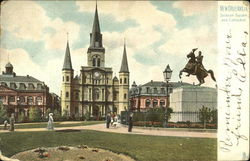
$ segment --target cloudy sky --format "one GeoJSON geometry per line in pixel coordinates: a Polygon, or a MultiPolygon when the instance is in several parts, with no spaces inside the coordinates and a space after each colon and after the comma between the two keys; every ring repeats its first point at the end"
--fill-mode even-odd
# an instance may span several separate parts
{"type": "MultiPolygon", "coordinates": [[[[103,43],[106,50],[106,66],[113,68],[114,75],[118,76],[121,63],[123,48],[123,41],[126,37],[128,60],[130,72],[130,77],[131,84],[134,80],[138,84],[143,84],[151,80],[163,81],[163,71],[168,63],[173,71],[172,81],[181,81],[178,77],[179,72],[185,65],[187,61],[186,54],[188,54],[192,48],[198,48],[204,53],[204,66],[208,69],[214,70],[216,75],[217,49],[217,2],[198,2],[170,1],[166,2],[162,1],[98,1],[98,8],[100,25],[103,36],[103,43]]],[[[44,82],[50,87],[50,91],[59,94],[61,85],[61,71],[63,63],[67,39],[67,31],[69,34],[69,41],[73,66],[76,74],[80,74],[80,67],[87,65],[87,49],[89,45],[89,34],[92,29],[93,20],[95,8],[95,1],[8,1],[1,4],[1,36],[0,59],[0,68],[3,72],[5,64],[8,62],[8,54],[11,62],[17,75],[30,75],[44,82]]],[[[181,78],[185,82],[193,82],[198,83],[194,76],[181,78]]],[[[213,86],[216,84],[207,76],[205,86],[213,86]]]]}

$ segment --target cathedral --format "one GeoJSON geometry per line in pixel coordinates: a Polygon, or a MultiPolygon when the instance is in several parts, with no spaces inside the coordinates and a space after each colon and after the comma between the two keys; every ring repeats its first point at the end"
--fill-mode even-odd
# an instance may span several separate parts
{"type": "Polygon", "coordinates": [[[67,43],[62,73],[61,101],[62,114],[73,116],[82,116],[86,114],[90,114],[90,117],[96,118],[105,117],[106,114],[110,112],[120,114],[120,112],[129,109],[128,105],[129,81],[129,71],[126,50],[126,46],[124,42],[123,58],[122,56],[121,67],[119,73],[119,80],[115,75],[113,78],[113,72],[111,67],[105,67],[105,48],[103,47],[102,38],[99,22],[97,6],[96,6],[93,25],[92,29],[92,33],[90,33],[90,45],[87,52],[87,66],[82,66],[80,71],[80,75],[74,75],[74,70],[72,67],[69,43],[67,43]]]}

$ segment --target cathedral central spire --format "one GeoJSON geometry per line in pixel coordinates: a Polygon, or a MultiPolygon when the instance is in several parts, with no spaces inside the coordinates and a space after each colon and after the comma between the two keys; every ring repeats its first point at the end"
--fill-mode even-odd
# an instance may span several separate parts
{"type": "Polygon", "coordinates": [[[96,5],[95,13],[94,20],[92,30],[92,34],[95,33],[100,33],[101,31],[100,30],[99,19],[98,14],[97,3],[96,5]]]}
{"type": "Polygon", "coordinates": [[[103,51],[102,47],[103,49],[102,40],[102,36],[100,28],[98,13],[97,2],[96,5],[94,19],[92,30],[92,33],[90,33],[90,45],[89,50],[94,49],[102,49],[103,51]]]}

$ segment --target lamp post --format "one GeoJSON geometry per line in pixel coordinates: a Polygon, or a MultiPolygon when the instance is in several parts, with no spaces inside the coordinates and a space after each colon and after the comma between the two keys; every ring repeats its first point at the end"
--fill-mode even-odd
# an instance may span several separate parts
{"type": "Polygon", "coordinates": [[[169,103],[168,99],[169,101],[169,91],[168,93],[169,82],[171,78],[172,72],[173,72],[170,68],[169,63],[163,72],[164,78],[166,82],[166,87],[167,85],[166,89],[167,95],[166,103],[166,107],[164,111],[164,122],[163,126],[166,127],[167,127],[167,123],[168,119],[167,116],[167,112],[169,103]]]}

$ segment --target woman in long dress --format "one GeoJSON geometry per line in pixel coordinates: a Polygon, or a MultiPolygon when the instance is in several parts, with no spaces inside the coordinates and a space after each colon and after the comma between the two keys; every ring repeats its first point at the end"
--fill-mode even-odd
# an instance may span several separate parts
{"type": "Polygon", "coordinates": [[[49,118],[47,126],[48,131],[49,130],[54,130],[53,121],[53,113],[49,113],[49,118]]]}

